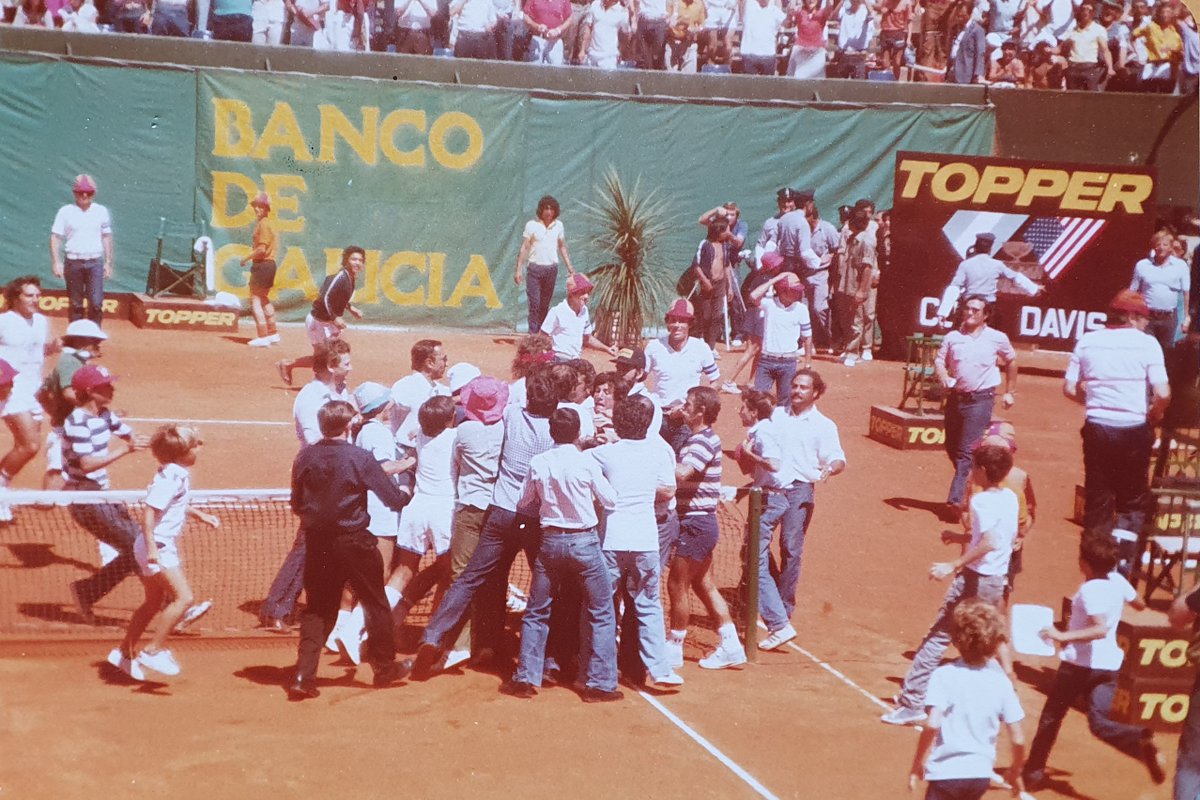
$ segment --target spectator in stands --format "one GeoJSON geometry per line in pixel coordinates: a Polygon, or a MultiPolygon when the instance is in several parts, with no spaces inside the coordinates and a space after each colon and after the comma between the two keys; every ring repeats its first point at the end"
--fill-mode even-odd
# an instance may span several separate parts
{"type": "Polygon", "coordinates": [[[1034,8],[1051,34],[1059,41],[1072,29],[1075,5],[1074,0],[1034,0],[1034,8]]]}
{"type": "MultiPolygon", "coordinates": [[[[188,3],[184,0],[155,0],[151,13],[150,28],[150,33],[157,36],[189,37],[191,33],[191,24],[189,18],[188,3]]],[[[272,0],[280,4],[280,16],[283,12],[282,0],[272,0]]],[[[260,2],[255,2],[256,8],[260,2]]]]}
{"type": "Polygon", "coordinates": [[[325,0],[287,0],[287,8],[291,21],[289,29],[289,44],[295,46],[312,47],[315,34],[323,29],[325,16],[330,8],[330,3],[325,0]]]}
{"type": "Polygon", "coordinates": [[[145,0],[110,0],[106,8],[106,14],[114,32],[123,33],[145,33],[148,10],[145,0]]]}
{"type": "Polygon", "coordinates": [[[497,21],[493,33],[497,60],[512,61],[514,57],[514,38],[518,29],[525,30],[521,3],[516,0],[493,0],[497,16],[497,21]]]}
{"type": "Polygon", "coordinates": [[[777,45],[778,32],[783,26],[787,16],[780,6],[770,0],[743,0],[740,11],[738,15],[742,24],[742,33],[740,47],[743,74],[756,75],[776,75],[778,68],[777,45]]]}
{"type": "Polygon", "coordinates": [[[942,72],[947,68],[948,45],[951,40],[948,34],[952,8],[957,8],[959,4],[948,0],[925,0],[921,3],[922,11],[920,18],[917,51],[917,64],[942,72]]]}
{"type": "Polygon", "coordinates": [[[866,79],[866,68],[874,26],[874,18],[865,0],[849,0],[849,4],[842,4],[840,8],[837,42],[837,55],[838,69],[836,77],[866,79]]]}
{"type": "Polygon", "coordinates": [[[396,17],[395,44],[397,54],[433,55],[433,46],[431,32],[432,19],[436,16],[438,9],[437,0],[397,0],[395,13],[396,17]]]}
{"type": "Polygon", "coordinates": [[[990,49],[999,48],[1003,42],[1012,38],[1015,32],[1018,13],[1027,5],[1028,0],[984,0],[988,10],[987,41],[990,49]]]}
{"type": "Polygon", "coordinates": [[[706,23],[707,15],[705,0],[678,0],[672,3],[668,21],[667,44],[670,52],[669,67],[679,72],[696,72],[698,68],[698,58],[699,42],[706,23]]]}
{"type": "Polygon", "coordinates": [[[800,4],[791,9],[791,20],[796,32],[788,66],[788,75],[800,79],[813,79],[824,78],[826,74],[826,63],[827,41],[826,26],[829,19],[838,16],[845,0],[836,0],[827,6],[820,6],[821,0],[803,0],[800,4]]]}
{"type": "Polygon", "coordinates": [[[69,300],[68,317],[71,322],[86,317],[100,325],[103,317],[103,281],[113,277],[114,248],[111,215],[106,207],[93,201],[98,187],[90,175],[80,174],[73,181],[74,204],[63,205],[56,214],[49,241],[53,274],[65,281],[69,300]]]}
{"type": "Polygon", "coordinates": [[[905,64],[909,29],[913,15],[914,3],[910,0],[885,0],[871,9],[879,16],[880,34],[880,69],[891,69],[896,79],[899,80],[901,67],[905,64]]]}
{"type": "Polygon", "coordinates": [[[630,32],[633,28],[634,13],[632,8],[627,9],[619,0],[593,0],[581,22],[582,31],[579,44],[580,59],[584,65],[610,70],[617,68],[620,57],[620,36],[622,32],[630,32]]]}
{"type": "Polygon", "coordinates": [[[47,5],[45,0],[22,0],[18,6],[12,24],[16,27],[40,27],[52,29],[56,27],[53,15],[47,5]]]}
{"type": "MultiPolygon", "coordinates": [[[[525,0],[523,7],[524,23],[532,34],[527,51],[526,60],[533,63],[543,63],[558,66],[564,64],[564,46],[562,38],[571,21],[571,0],[525,0]]],[[[558,250],[561,250],[569,271],[573,273],[562,234],[562,224],[558,220],[559,207],[554,198],[547,196],[539,202],[537,218],[526,225],[526,237],[522,247],[522,256],[527,255],[532,242],[535,258],[553,256],[553,262],[538,261],[530,263],[530,281],[526,288],[530,298],[530,331],[537,331],[537,326],[533,325],[534,265],[542,269],[551,262],[555,270],[549,282],[549,291],[542,289],[543,319],[551,298],[557,267],[558,250]],[[548,243],[550,252],[546,253],[546,244],[542,244],[538,237],[545,238],[545,230],[551,230],[557,225],[557,239],[548,243]],[[542,226],[532,240],[530,229],[535,223],[542,226]],[[547,222],[546,217],[551,210],[553,214],[547,222]]]]}
{"type": "Polygon", "coordinates": [[[988,76],[988,84],[1003,88],[1011,88],[1024,87],[1026,82],[1026,73],[1024,64],[1017,54],[1017,43],[1012,40],[1007,40],[1001,44],[999,57],[991,61],[988,76]]]}
{"type": "MultiPolygon", "coordinates": [[[[1108,47],[1114,73],[1107,82],[1105,87],[1107,91],[1131,91],[1136,89],[1136,76],[1130,74],[1130,66],[1135,63],[1130,27],[1122,18],[1123,6],[1116,0],[1105,0],[1100,7],[1100,25],[1106,29],[1108,47]]],[[[1140,64],[1135,70],[1140,72],[1140,64]]]]}
{"type": "Polygon", "coordinates": [[[989,16],[986,10],[978,11],[971,17],[957,38],[952,48],[952,59],[947,78],[949,82],[961,84],[980,84],[986,82],[987,67],[986,56],[987,51],[986,32],[989,16]]]}
{"type": "Polygon", "coordinates": [[[370,24],[366,12],[364,0],[335,0],[332,11],[326,16],[324,32],[330,50],[341,52],[361,52],[369,49],[370,24]]]}
{"type": "Polygon", "coordinates": [[[733,48],[732,39],[734,27],[738,19],[739,0],[704,0],[706,7],[706,19],[704,29],[700,38],[698,54],[698,68],[702,70],[707,64],[724,64],[728,62],[733,48]]]}
{"type": "MultiPolygon", "coordinates": [[[[226,41],[251,42],[253,37],[252,0],[212,0],[211,13],[211,20],[213,39],[226,41]]],[[[140,0],[130,0],[136,4],[140,0]]]]}
{"type": "Polygon", "coordinates": [[[1086,3],[1075,10],[1075,26],[1062,37],[1062,49],[1068,60],[1066,83],[1068,89],[1092,91],[1099,91],[1102,83],[1114,74],[1113,64],[1108,46],[1108,35],[1106,30],[1094,20],[1094,7],[1086,3]]]}
{"type": "Polygon", "coordinates": [[[1175,87],[1178,65],[1182,59],[1183,49],[1182,38],[1175,24],[1176,16],[1174,6],[1162,1],[1154,7],[1153,18],[1150,23],[1134,31],[1133,38],[1143,40],[1146,50],[1146,59],[1142,77],[1142,91],[1157,93],[1171,93],[1175,87]]]}
{"type": "MultiPolygon", "coordinates": [[[[252,40],[255,44],[264,45],[281,45],[283,32],[286,20],[286,9],[283,0],[252,0],[252,40]]],[[[156,13],[158,6],[163,0],[156,0],[156,13]]]]}
{"type": "Polygon", "coordinates": [[[1040,89],[1061,89],[1063,84],[1063,76],[1066,66],[1066,60],[1058,54],[1057,47],[1045,41],[1039,41],[1033,48],[1028,69],[1026,87],[1040,89]]]}
{"type": "Polygon", "coordinates": [[[1187,328],[1186,311],[1189,307],[1190,271],[1187,262],[1173,254],[1174,237],[1167,230],[1160,230],[1151,237],[1151,255],[1135,263],[1130,289],[1140,294],[1145,298],[1149,311],[1149,320],[1146,331],[1157,340],[1164,353],[1168,353],[1174,347],[1176,333],[1180,326],[1178,309],[1184,309],[1183,328],[1187,328]]]}
{"type": "Polygon", "coordinates": [[[1183,95],[1196,94],[1200,85],[1200,35],[1197,30],[1197,19],[1186,6],[1181,6],[1179,13],[1183,15],[1176,24],[1182,40],[1182,53],[1179,72],[1178,85],[1179,94],[1183,95]]]}
{"type": "Polygon", "coordinates": [[[59,15],[63,22],[62,29],[66,32],[95,33],[100,32],[97,24],[98,12],[92,0],[71,0],[70,5],[59,10],[59,15]]]}
{"type": "Polygon", "coordinates": [[[631,15],[635,21],[635,33],[637,40],[637,60],[639,68],[662,70],[666,69],[665,58],[665,46],[668,27],[668,17],[669,13],[668,0],[631,0],[631,15]]]}

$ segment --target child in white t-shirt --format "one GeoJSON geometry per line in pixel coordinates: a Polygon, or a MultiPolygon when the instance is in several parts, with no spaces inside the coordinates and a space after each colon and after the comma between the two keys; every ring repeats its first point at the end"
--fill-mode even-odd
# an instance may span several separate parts
{"type": "Polygon", "coordinates": [[[1007,727],[1012,749],[1011,763],[1005,777],[1015,797],[1022,793],[1019,782],[1024,756],[1024,736],[1020,724],[1024,714],[1011,682],[992,660],[998,648],[1006,639],[1004,618],[993,604],[978,598],[961,601],[953,610],[952,640],[962,658],[935,669],[930,679],[926,700],[928,715],[917,745],[909,777],[910,791],[923,779],[927,781],[926,800],[979,800],[990,787],[996,758],[996,743],[1002,725],[1007,727]]]}
{"type": "Polygon", "coordinates": [[[161,465],[151,482],[147,491],[143,533],[135,542],[134,550],[145,592],[145,601],[132,615],[123,643],[109,654],[108,661],[130,677],[144,679],[144,668],[170,677],[179,674],[180,668],[169,649],[165,647],[166,638],[183,618],[193,601],[193,594],[183,570],[177,547],[177,540],[182,533],[187,516],[192,516],[215,528],[221,524],[217,517],[188,506],[190,479],[188,468],[195,463],[202,441],[196,429],[168,423],[161,427],[150,440],[150,449],[161,465]],[[161,611],[159,626],[147,646],[134,656],[138,641],[154,617],[161,611]],[[164,607],[164,601],[169,595],[173,599],[164,607]]]}
{"type": "MultiPolygon", "coordinates": [[[[926,686],[951,641],[950,630],[951,613],[958,603],[969,598],[978,597],[998,606],[1004,601],[1010,559],[1018,525],[1018,500],[1014,493],[1001,485],[1012,467],[1014,457],[1008,449],[995,445],[982,445],[974,452],[971,478],[983,489],[970,498],[971,538],[958,560],[934,563],[929,572],[930,579],[939,580],[954,577],[933,624],[919,647],[897,698],[897,707],[883,716],[881,721],[897,725],[916,724],[925,720],[926,686]]],[[[1002,641],[1000,656],[1006,672],[1011,673],[1010,658],[1002,641]]]]}
{"type": "Polygon", "coordinates": [[[1050,627],[1041,632],[1042,637],[1061,646],[1061,662],[1043,708],[1024,773],[1027,788],[1033,792],[1046,784],[1045,767],[1063,720],[1077,697],[1083,697],[1090,730],[1096,737],[1120,751],[1143,762],[1154,782],[1161,785],[1165,780],[1164,762],[1148,728],[1112,721],[1109,716],[1124,655],[1117,642],[1116,632],[1124,604],[1144,608],[1131,584],[1115,571],[1119,560],[1119,546],[1108,530],[1092,529],[1085,532],[1080,544],[1079,566],[1085,580],[1072,599],[1070,616],[1065,632],[1050,627]]]}

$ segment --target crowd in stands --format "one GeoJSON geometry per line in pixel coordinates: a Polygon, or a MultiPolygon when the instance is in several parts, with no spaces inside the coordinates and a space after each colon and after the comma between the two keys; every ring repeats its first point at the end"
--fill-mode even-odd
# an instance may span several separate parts
{"type": "Polygon", "coordinates": [[[1096,0],[882,0],[877,4],[863,0],[512,0],[6,0],[1,5],[4,23],[87,32],[147,33],[343,51],[369,51],[595,67],[780,75],[796,77],[928,81],[1030,88],[1195,93],[1200,69],[1200,45],[1195,18],[1181,0],[1096,0]]]}

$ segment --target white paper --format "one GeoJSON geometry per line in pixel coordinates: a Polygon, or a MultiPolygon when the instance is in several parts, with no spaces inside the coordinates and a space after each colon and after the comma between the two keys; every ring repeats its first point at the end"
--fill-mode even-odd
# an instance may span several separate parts
{"type": "Polygon", "coordinates": [[[1011,608],[1012,636],[1012,647],[1019,654],[1039,656],[1052,656],[1055,652],[1054,646],[1040,637],[1039,632],[1044,629],[1053,626],[1054,612],[1050,607],[1030,604],[1014,604],[1011,608]]]}

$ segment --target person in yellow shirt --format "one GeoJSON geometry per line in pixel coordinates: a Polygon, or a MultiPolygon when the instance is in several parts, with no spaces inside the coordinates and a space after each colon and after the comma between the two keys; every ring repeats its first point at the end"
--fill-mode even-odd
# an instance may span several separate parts
{"type": "Polygon", "coordinates": [[[264,192],[255,197],[250,203],[258,219],[252,237],[252,253],[241,260],[241,264],[251,263],[249,282],[251,309],[257,331],[257,337],[249,341],[250,347],[267,347],[280,341],[276,326],[275,310],[269,297],[275,279],[278,238],[269,221],[270,197],[264,192]]]}
{"type": "Polygon", "coordinates": [[[672,6],[669,19],[668,42],[670,53],[670,66],[679,71],[696,72],[696,62],[688,57],[688,51],[697,44],[697,37],[703,32],[707,16],[707,10],[704,0],[677,0],[672,6]]]}
{"type": "Polygon", "coordinates": [[[1133,33],[1134,40],[1141,39],[1144,44],[1147,56],[1142,75],[1142,87],[1144,91],[1170,94],[1174,89],[1177,69],[1182,56],[1182,38],[1175,25],[1175,8],[1165,3],[1161,3],[1155,6],[1152,21],[1133,33]]]}

